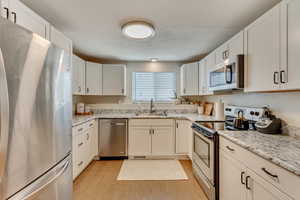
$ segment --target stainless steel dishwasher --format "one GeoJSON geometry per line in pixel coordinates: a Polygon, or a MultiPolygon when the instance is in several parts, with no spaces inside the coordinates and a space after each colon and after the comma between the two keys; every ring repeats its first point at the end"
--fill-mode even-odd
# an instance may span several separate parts
{"type": "Polygon", "coordinates": [[[114,157],[127,157],[127,139],[128,135],[127,130],[127,124],[128,120],[126,119],[101,119],[99,125],[99,159],[103,158],[114,157]]]}

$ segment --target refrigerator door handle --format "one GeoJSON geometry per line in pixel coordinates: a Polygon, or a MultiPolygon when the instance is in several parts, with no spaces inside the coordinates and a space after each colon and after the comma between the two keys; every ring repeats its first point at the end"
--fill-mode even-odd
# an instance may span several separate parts
{"type": "Polygon", "coordinates": [[[56,180],[63,174],[64,174],[71,165],[71,162],[70,153],[65,160],[61,161],[62,162],[41,177],[34,183],[30,185],[26,188],[22,190],[16,194],[9,198],[7,199],[12,200],[28,199],[52,183],[56,180]]]}
{"type": "Polygon", "coordinates": [[[9,100],[7,82],[6,74],[2,52],[0,47],[0,100],[0,200],[2,200],[4,187],[3,189],[4,182],[3,184],[3,178],[5,169],[7,153],[8,142],[9,128],[9,100]]]}

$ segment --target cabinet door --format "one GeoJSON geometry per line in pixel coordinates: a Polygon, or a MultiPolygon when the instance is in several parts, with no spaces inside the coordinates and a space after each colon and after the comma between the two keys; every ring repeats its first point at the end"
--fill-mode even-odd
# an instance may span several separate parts
{"type": "Polygon", "coordinates": [[[224,57],[226,53],[228,50],[228,43],[225,43],[216,50],[216,63],[217,65],[223,63],[225,63],[223,62],[227,59],[224,57]]]}
{"type": "Polygon", "coordinates": [[[39,35],[44,38],[48,39],[48,35],[47,34],[49,30],[49,23],[42,18],[18,0],[10,0],[9,3],[11,13],[10,18],[11,21],[35,33],[39,35]]]}
{"type": "Polygon", "coordinates": [[[109,65],[105,64],[104,66],[103,64],[103,95],[122,95],[120,96],[126,95],[126,82],[125,84],[126,78],[126,66],[124,65],[109,65]]]}
{"type": "Polygon", "coordinates": [[[98,138],[99,134],[98,129],[98,120],[94,120],[96,121],[93,121],[93,125],[94,124],[92,129],[91,132],[92,130],[91,143],[91,157],[94,158],[96,156],[98,156],[98,138]]]}
{"type": "Polygon", "coordinates": [[[72,143],[72,155],[73,171],[73,181],[78,175],[79,171],[77,166],[77,162],[78,158],[77,160],[78,155],[77,146],[77,140],[76,140],[77,138],[73,130],[72,143]]]}
{"type": "Polygon", "coordinates": [[[90,148],[92,143],[91,142],[91,137],[92,133],[90,129],[88,129],[83,135],[85,143],[83,149],[84,147],[84,168],[86,168],[90,162],[91,160],[91,148],[90,148]]]}
{"type": "Polygon", "coordinates": [[[190,159],[191,161],[192,159],[193,152],[194,146],[194,140],[193,131],[191,127],[192,126],[192,122],[188,121],[187,120],[187,124],[186,131],[189,142],[188,140],[189,149],[188,151],[188,155],[190,159]]]}
{"type": "Polygon", "coordinates": [[[198,63],[191,63],[187,65],[186,65],[184,69],[186,70],[185,75],[186,75],[185,82],[185,86],[186,91],[185,94],[188,95],[198,95],[198,90],[199,92],[198,85],[199,87],[198,74],[198,63]]]}
{"type": "Polygon", "coordinates": [[[73,65],[72,76],[73,94],[77,95],[81,95],[85,94],[85,62],[80,58],[74,55],[73,56],[73,65]]]}
{"type": "Polygon", "coordinates": [[[186,120],[176,120],[175,139],[176,143],[176,147],[175,152],[178,154],[188,154],[189,150],[189,146],[188,129],[188,124],[186,120]]]}
{"type": "Polygon", "coordinates": [[[86,62],[86,95],[102,95],[102,65],[97,63],[86,62]]]}
{"type": "Polygon", "coordinates": [[[83,134],[76,135],[76,144],[74,148],[76,153],[75,156],[75,163],[73,163],[73,167],[75,167],[75,177],[77,177],[84,169],[87,164],[86,163],[86,142],[85,138],[86,134],[82,133],[83,134]]]}
{"type": "Polygon", "coordinates": [[[10,16],[9,9],[9,0],[0,0],[0,5],[1,11],[0,13],[3,18],[8,19],[9,19],[9,14],[10,16]]]}
{"type": "Polygon", "coordinates": [[[198,74],[199,79],[199,95],[204,95],[205,93],[205,85],[206,87],[205,78],[205,71],[206,59],[205,61],[204,59],[200,61],[199,64],[199,71],[198,69],[199,75],[198,74]]]}
{"type": "Polygon", "coordinates": [[[181,96],[185,96],[186,94],[186,77],[187,79],[186,72],[186,65],[182,65],[180,69],[180,80],[181,78],[180,82],[181,81],[180,86],[181,88],[180,87],[181,92],[181,96]]]}
{"type": "Polygon", "coordinates": [[[245,29],[247,44],[246,52],[247,78],[246,91],[250,92],[259,91],[270,91],[279,89],[279,82],[280,48],[280,5],[273,8],[251,25],[245,29]]]}
{"type": "Polygon", "coordinates": [[[230,61],[235,60],[237,55],[243,55],[244,53],[244,30],[233,37],[228,43],[229,59],[230,61]]]}
{"type": "Polygon", "coordinates": [[[173,127],[160,127],[156,128],[152,127],[153,130],[152,135],[152,155],[157,155],[161,156],[168,155],[174,155],[175,151],[174,139],[175,139],[174,135],[174,131],[173,127]]]}
{"type": "Polygon", "coordinates": [[[246,173],[246,169],[242,164],[235,160],[231,158],[231,157],[221,150],[220,151],[220,161],[219,165],[220,173],[219,171],[220,189],[220,200],[246,200],[246,191],[245,184],[246,173]]]}
{"type": "Polygon", "coordinates": [[[50,32],[50,41],[59,47],[63,49],[72,55],[72,41],[68,38],[62,33],[52,26],[51,25],[50,32]]]}
{"type": "Polygon", "coordinates": [[[247,173],[248,181],[247,200],[291,200],[293,199],[280,191],[274,186],[268,182],[263,179],[263,178],[259,176],[255,173],[250,170],[248,170],[247,173]]]}
{"type": "Polygon", "coordinates": [[[282,50],[281,69],[280,74],[281,72],[281,81],[283,85],[283,89],[288,90],[293,90],[300,89],[300,71],[299,62],[300,42],[299,38],[300,24],[300,0],[286,0],[282,5],[282,25],[281,29],[282,31],[282,45],[283,49],[282,50]],[[285,58],[287,55],[287,61],[285,58]],[[287,42],[286,40],[287,37],[287,42]]]}
{"type": "Polygon", "coordinates": [[[129,156],[146,156],[151,155],[151,136],[150,127],[131,127],[129,131],[129,142],[128,146],[129,156]]]}

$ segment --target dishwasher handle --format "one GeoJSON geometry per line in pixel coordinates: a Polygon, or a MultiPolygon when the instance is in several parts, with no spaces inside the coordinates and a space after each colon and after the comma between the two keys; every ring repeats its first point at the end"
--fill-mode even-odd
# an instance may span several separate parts
{"type": "Polygon", "coordinates": [[[111,126],[126,126],[126,123],[117,123],[111,122],[111,126]]]}

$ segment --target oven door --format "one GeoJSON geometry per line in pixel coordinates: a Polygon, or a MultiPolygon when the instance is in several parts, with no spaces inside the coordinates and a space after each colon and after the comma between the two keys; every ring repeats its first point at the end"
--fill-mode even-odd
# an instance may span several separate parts
{"type": "Polygon", "coordinates": [[[199,131],[194,130],[193,133],[194,137],[193,154],[193,159],[194,165],[195,163],[213,186],[214,184],[214,155],[215,157],[214,150],[214,142],[212,138],[209,138],[205,136],[198,132],[199,131]]]}

